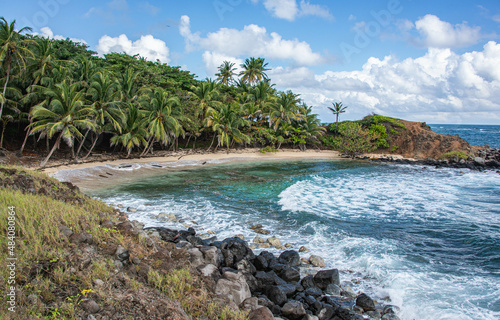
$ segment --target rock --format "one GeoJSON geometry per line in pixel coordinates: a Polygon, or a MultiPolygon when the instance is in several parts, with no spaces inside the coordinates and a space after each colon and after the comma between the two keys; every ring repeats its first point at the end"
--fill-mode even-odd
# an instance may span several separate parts
{"type": "Polygon", "coordinates": [[[134,227],[135,228],[139,230],[143,230],[145,225],[145,224],[136,220],[135,220],[131,221],[131,222],[134,227]]]}
{"type": "Polygon", "coordinates": [[[202,252],[205,264],[212,264],[216,266],[216,267],[220,267],[221,266],[224,259],[221,250],[214,246],[203,246],[198,249],[202,252]]]}
{"type": "Polygon", "coordinates": [[[382,316],[381,320],[400,320],[400,318],[394,314],[386,314],[382,316]]]}
{"type": "Polygon", "coordinates": [[[189,260],[191,264],[192,267],[196,268],[198,267],[206,264],[204,259],[203,254],[198,248],[191,248],[186,251],[188,252],[190,256],[189,260]]]}
{"type": "Polygon", "coordinates": [[[257,225],[254,225],[250,227],[249,228],[253,230],[260,229],[264,228],[263,227],[263,225],[259,224],[255,224],[257,225]]]}
{"type": "Polygon", "coordinates": [[[239,307],[240,309],[248,311],[252,311],[258,309],[259,307],[258,303],[258,299],[255,297],[250,297],[252,298],[248,298],[244,301],[242,303],[239,307]]]}
{"type": "Polygon", "coordinates": [[[323,258],[320,257],[316,255],[311,255],[309,258],[309,263],[316,267],[324,267],[326,266],[324,261],[323,258]]]}
{"type": "Polygon", "coordinates": [[[284,264],[290,267],[299,266],[300,264],[300,258],[299,253],[293,250],[287,250],[280,254],[279,259],[278,259],[280,263],[284,264]]]}
{"type": "Polygon", "coordinates": [[[303,265],[307,265],[309,264],[309,260],[305,258],[301,258],[300,262],[302,266],[303,265]]]}
{"type": "Polygon", "coordinates": [[[199,270],[204,276],[209,277],[220,277],[220,273],[218,269],[215,265],[211,264],[209,264],[200,268],[199,269],[199,270]]]}
{"type": "Polygon", "coordinates": [[[294,246],[293,245],[289,243],[287,243],[283,246],[286,248],[290,248],[294,246]]]}
{"type": "Polygon", "coordinates": [[[96,286],[101,287],[105,284],[103,280],[99,279],[94,279],[93,282],[96,286]]]}
{"type": "Polygon", "coordinates": [[[399,312],[400,312],[400,308],[396,306],[392,305],[385,305],[383,309],[382,314],[395,314],[399,312]]]}
{"type": "Polygon", "coordinates": [[[253,243],[256,243],[260,244],[265,243],[265,241],[262,237],[258,236],[257,236],[253,239],[253,243]]]}
{"type": "Polygon", "coordinates": [[[364,312],[363,308],[360,307],[356,305],[355,304],[352,308],[352,311],[357,314],[361,314],[360,315],[364,313],[364,312]]]}
{"type": "Polygon", "coordinates": [[[123,262],[128,260],[130,256],[129,251],[120,245],[119,245],[116,250],[115,255],[119,261],[123,262]]]}
{"type": "Polygon", "coordinates": [[[69,237],[69,241],[72,243],[78,244],[82,243],[86,243],[90,245],[93,243],[93,239],[92,234],[88,233],[74,233],[69,237]]]}
{"type": "Polygon", "coordinates": [[[240,271],[252,274],[255,274],[257,271],[255,267],[252,263],[245,259],[241,260],[236,264],[236,269],[240,271]]]}
{"type": "Polygon", "coordinates": [[[268,243],[262,243],[261,245],[260,243],[258,247],[260,248],[267,249],[271,247],[272,246],[268,243]]]}
{"type": "Polygon", "coordinates": [[[138,231],[133,225],[130,221],[124,221],[124,222],[117,224],[116,227],[121,233],[126,234],[132,236],[136,236],[140,233],[138,231]]]}
{"type": "Polygon", "coordinates": [[[289,282],[296,282],[300,281],[300,272],[294,268],[287,267],[279,273],[279,275],[284,281],[289,282]]]}
{"type": "Polygon", "coordinates": [[[370,311],[374,311],[376,310],[374,301],[367,295],[363,293],[356,298],[356,305],[362,308],[365,312],[370,311]]]}
{"type": "Polygon", "coordinates": [[[309,288],[314,287],[316,286],[314,282],[313,277],[312,275],[307,275],[302,279],[300,283],[305,289],[309,288]]]}
{"type": "Polygon", "coordinates": [[[237,238],[232,238],[228,239],[225,239],[221,244],[220,248],[224,257],[225,262],[227,267],[234,267],[236,263],[245,258],[250,261],[254,259],[255,257],[252,250],[248,246],[248,244],[244,240],[237,238]]]}
{"type": "Polygon", "coordinates": [[[136,213],[137,211],[138,210],[132,207],[127,207],[126,211],[127,209],[127,212],[133,213],[136,213]]]}
{"type": "Polygon", "coordinates": [[[345,297],[349,299],[354,299],[357,295],[355,291],[349,286],[345,286],[342,290],[341,292],[341,296],[345,297]]]}
{"type": "Polygon", "coordinates": [[[342,289],[337,285],[335,284],[328,284],[325,290],[325,294],[326,293],[333,296],[340,296],[341,294],[342,289]]]}
{"type": "Polygon", "coordinates": [[[303,318],[306,314],[304,307],[301,302],[296,301],[292,300],[285,303],[285,304],[282,308],[282,312],[284,316],[292,320],[298,320],[303,318]]]}
{"type": "Polygon", "coordinates": [[[287,296],[289,298],[293,297],[296,294],[299,287],[295,284],[281,284],[277,287],[280,287],[287,296]]]}
{"type": "Polygon", "coordinates": [[[265,229],[256,229],[253,231],[259,234],[266,235],[270,234],[270,231],[265,229]]]}
{"type": "Polygon", "coordinates": [[[304,246],[302,246],[299,248],[299,252],[309,252],[309,249],[304,246]]]}
{"type": "Polygon", "coordinates": [[[257,309],[252,311],[248,316],[248,319],[251,320],[274,320],[274,317],[271,311],[266,307],[261,307],[257,309]]]}
{"type": "Polygon", "coordinates": [[[251,293],[245,278],[243,274],[239,273],[226,272],[223,274],[223,278],[219,279],[216,284],[215,293],[223,295],[229,297],[236,305],[240,305],[242,302],[251,297],[251,293]]]}
{"type": "Polygon", "coordinates": [[[333,319],[333,318],[335,315],[335,309],[332,307],[327,306],[327,307],[322,308],[318,314],[317,315],[319,319],[320,320],[328,320],[333,319]]]}
{"type": "Polygon", "coordinates": [[[272,237],[271,237],[266,240],[268,244],[269,243],[272,246],[277,247],[281,247],[281,243],[280,239],[274,236],[272,237]]]}
{"type": "Polygon", "coordinates": [[[323,270],[318,272],[314,277],[314,283],[320,288],[324,290],[328,285],[329,284],[333,284],[340,285],[340,279],[338,269],[331,269],[329,270],[323,270]]]}
{"type": "Polygon", "coordinates": [[[242,234],[236,234],[238,235],[234,235],[233,238],[238,238],[244,240],[245,238],[246,237],[242,234]]]}
{"type": "Polygon", "coordinates": [[[59,227],[59,231],[60,235],[61,235],[68,238],[73,234],[73,231],[68,227],[64,225],[60,225],[59,227]]]}
{"type": "Polygon", "coordinates": [[[285,304],[288,300],[287,296],[283,289],[278,286],[267,286],[266,289],[266,296],[275,304],[281,307],[285,304]]]}
{"type": "Polygon", "coordinates": [[[257,270],[266,270],[268,267],[268,262],[266,258],[264,256],[260,255],[254,259],[253,263],[257,270]]]}
{"type": "Polygon", "coordinates": [[[316,316],[308,314],[306,314],[306,316],[302,319],[305,320],[318,320],[320,319],[316,316]]]}
{"type": "Polygon", "coordinates": [[[253,244],[250,244],[249,247],[250,249],[254,250],[258,248],[257,245],[253,244]]]}
{"type": "Polygon", "coordinates": [[[99,306],[94,300],[90,299],[85,299],[80,302],[80,305],[87,313],[92,314],[99,312],[100,308],[99,306]]]}
{"type": "Polygon", "coordinates": [[[211,230],[207,230],[207,233],[211,235],[215,235],[217,233],[211,230]]]}
{"type": "Polygon", "coordinates": [[[474,158],[474,162],[476,165],[485,166],[486,164],[486,160],[484,158],[480,157],[476,157],[474,158]]]}
{"type": "Polygon", "coordinates": [[[373,311],[368,311],[364,313],[366,315],[374,319],[380,319],[382,315],[381,314],[379,310],[375,310],[373,311]]]}
{"type": "Polygon", "coordinates": [[[308,295],[312,296],[316,298],[322,295],[323,293],[321,289],[317,287],[310,287],[305,290],[305,294],[308,295]]]}

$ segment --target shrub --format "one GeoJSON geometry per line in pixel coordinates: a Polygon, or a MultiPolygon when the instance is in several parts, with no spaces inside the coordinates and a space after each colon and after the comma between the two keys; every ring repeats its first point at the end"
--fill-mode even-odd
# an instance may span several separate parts
{"type": "Polygon", "coordinates": [[[363,129],[361,125],[357,123],[353,122],[343,122],[339,127],[339,131],[340,137],[334,138],[337,140],[334,143],[339,151],[348,155],[354,158],[357,155],[375,150],[376,148],[372,142],[372,136],[369,130],[363,129]]]}
{"type": "Polygon", "coordinates": [[[439,159],[443,160],[452,158],[457,157],[460,159],[462,159],[467,160],[469,157],[469,155],[462,151],[451,151],[446,153],[445,153],[440,156],[439,159]]]}

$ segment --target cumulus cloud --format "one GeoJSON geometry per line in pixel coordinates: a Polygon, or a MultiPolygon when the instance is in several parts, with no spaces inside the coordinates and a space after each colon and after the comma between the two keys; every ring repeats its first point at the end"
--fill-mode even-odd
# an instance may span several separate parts
{"type": "MultiPolygon", "coordinates": [[[[40,29],[40,33],[34,32],[33,35],[37,35],[41,37],[57,40],[63,40],[67,39],[67,38],[61,35],[54,35],[53,31],[48,27],[43,27],[40,29]]],[[[85,40],[76,38],[68,38],[72,41],[76,43],[88,44],[87,43],[85,40]]]]}
{"type": "Polygon", "coordinates": [[[170,63],[169,53],[169,49],[164,41],[155,38],[151,35],[146,35],[135,41],[129,40],[125,34],[123,34],[118,37],[112,37],[105,35],[100,38],[97,48],[97,52],[101,56],[105,54],[114,52],[121,53],[125,53],[130,55],[134,55],[138,54],[148,60],[153,61],[159,60],[163,63],[170,63]]]}
{"type": "MultiPolygon", "coordinates": [[[[300,5],[298,4],[296,0],[263,0],[263,4],[267,11],[277,18],[284,19],[289,21],[293,21],[299,16],[317,16],[329,20],[333,20],[333,16],[327,7],[315,4],[311,4],[310,2],[305,0],[301,0],[300,5]]],[[[258,3],[260,0],[252,0],[253,3],[258,3]]]]}
{"type": "Polygon", "coordinates": [[[455,48],[466,47],[478,43],[483,38],[480,27],[470,27],[465,23],[454,25],[448,22],[440,20],[437,16],[429,14],[415,22],[415,28],[419,33],[419,37],[416,39],[417,43],[426,47],[443,48],[455,48]]]}
{"type": "Polygon", "coordinates": [[[363,65],[362,69],[350,72],[336,72],[330,71],[316,75],[308,68],[275,68],[268,74],[279,88],[288,89],[298,92],[307,103],[318,107],[316,110],[326,122],[331,120],[331,115],[326,108],[332,102],[341,101],[349,107],[345,117],[358,118],[374,112],[418,121],[455,123],[499,123],[500,116],[500,44],[492,41],[486,44],[481,52],[474,51],[459,55],[448,49],[430,48],[424,56],[415,59],[411,58],[400,61],[389,55],[383,59],[371,58],[363,65]]]}
{"type": "Polygon", "coordinates": [[[204,38],[198,33],[192,33],[190,27],[190,20],[188,16],[182,16],[179,28],[180,34],[186,39],[186,51],[192,51],[198,49],[202,49],[222,55],[235,57],[244,56],[249,56],[293,60],[296,64],[303,65],[315,65],[324,62],[322,55],[313,51],[308,43],[296,39],[292,40],[283,39],[282,36],[274,32],[268,33],[266,28],[255,25],[247,25],[241,30],[226,28],[222,28],[216,32],[210,33],[204,38]]]}

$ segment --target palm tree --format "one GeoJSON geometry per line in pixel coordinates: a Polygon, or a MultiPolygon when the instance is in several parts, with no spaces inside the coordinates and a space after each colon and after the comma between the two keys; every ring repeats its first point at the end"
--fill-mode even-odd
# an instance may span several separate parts
{"type": "Polygon", "coordinates": [[[89,107],[85,106],[84,92],[80,90],[80,83],[69,84],[66,80],[52,88],[48,88],[43,91],[48,99],[33,108],[30,114],[34,121],[31,125],[31,134],[40,132],[50,138],[59,133],[55,143],[47,156],[41,163],[41,168],[45,166],[55,150],[59,148],[61,139],[64,139],[67,145],[71,147],[73,159],[74,157],[74,150],[73,146],[75,137],[83,137],[79,129],[91,129],[95,127],[94,122],[88,119],[92,111],[89,107]]]}
{"type": "MultiPolygon", "coordinates": [[[[20,70],[26,68],[26,60],[27,56],[34,56],[32,51],[27,46],[32,40],[22,38],[20,34],[26,31],[31,31],[31,28],[25,27],[22,28],[18,31],[15,30],[15,20],[8,24],[4,17],[0,17],[0,67],[6,71],[6,77],[2,94],[5,98],[7,88],[11,73],[13,64],[17,64],[20,70]]],[[[0,102],[0,117],[1,118],[5,102],[0,102]]]]}
{"type": "Polygon", "coordinates": [[[269,80],[265,80],[258,83],[258,84],[250,89],[250,99],[255,102],[256,107],[257,106],[258,110],[257,114],[256,121],[259,121],[261,116],[268,113],[272,102],[274,97],[275,90],[273,88],[274,85],[270,84],[269,80]]]}
{"type": "MultiPolygon", "coordinates": [[[[312,108],[305,105],[301,107],[302,120],[298,121],[297,126],[303,133],[307,141],[317,141],[319,135],[325,133],[325,128],[321,126],[321,122],[317,115],[312,113],[312,108]]],[[[302,148],[305,149],[305,146],[302,148]]]]}
{"type": "Polygon", "coordinates": [[[215,100],[219,93],[217,84],[213,81],[208,80],[197,83],[197,86],[193,86],[191,89],[191,94],[199,103],[200,109],[202,113],[200,117],[202,121],[206,116],[210,109],[216,108],[216,107],[220,106],[220,102],[215,100]]]}
{"type": "Polygon", "coordinates": [[[5,112],[0,119],[2,123],[2,129],[0,139],[0,148],[3,148],[4,135],[6,128],[7,124],[15,120],[14,115],[21,115],[22,113],[18,106],[21,105],[17,102],[23,97],[21,91],[17,88],[10,86],[6,87],[6,96],[5,98],[1,92],[0,95],[0,102],[5,103],[5,112]],[[7,111],[11,111],[11,114],[8,114],[7,111]]]}
{"type": "Polygon", "coordinates": [[[267,75],[265,71],[271,70],[266,68],[269,63],[265,63],[265,58],[256,58],[252,57],[245,60],[244,64],[241,64],[241,66],[244,70],[238,74],[243,78],[241,79],[251,85],[255,84],[263,79],[266,80],[268,79],[267,75]]]}
{"type": "Polygon", "coordinates": [[[224,84],[228,86],[234,81],[235,72],[233,72],[237,69],[233,66],[236,64],[229,61],[224,61],[222,65],[218,67],[219,73],[215,74],[217,77],[217,81],[219,81],[219,83],[224,84]]]}
{"type": "Polygon", "coordinates": [[[146,146],[147,142],[145,138],[148,136],[147,127],[147,119],[144,115],[135,105],[129,104],[127,113],[125,113],[125,117],[122,121],[121,132],[115,134],[111,139],[111,146],[120,144],[127,149],[127,158],[130,156],[131,152],[134,147],[146,146]]]}
{"type": "Polygon", "coordinates": [[[146,116],[148,120],[148,132],[150,138],[144,151],[141,155],[145,154],[151,148],[153,139],[166,146],[170,143],[172,139],[176,139],[179,135],[184,133],[184,131],[178,120],[181,116],[179,111],[180,101],[178,97],[171,97],[164,89],[156,89],[150,101],[146,107],[146,116]]]}
{"type": "Polygon", "coordinates": [[[346,112],[346,106],[343,106],[341,102],[340,103],[336,102],[337,103],[332,103],[333,107],[328,107],[329,110],[332,111],[333,114],[336,115],[336,121],[335,132],[338,132],[338,123],[339,115],[346,112]]]}
{"type": "MultiPolygon", "coordinates": [[[[120,102],[120,98],[119,85],[117,81],[111,78],[111,76],[102,72],[97,72],[92,78],[89,89],[87,92],[88,98],[93,114],[93,118],[96,125],[95,137],[91,147],[84,158],[88,157],[94,149],[99,137],[103,132],[110,131],[121,131],[121,125],[120,120],[124,117],[123,113],[119,106],[120,102]]],[[[88,130],[81,142],[77,152],[77,156],[88,134],[91,130],[88,130]]]]}
{"type": "Polygon", "coordinates": [[[271,109],[269,115],[269,125],[276,131],[282,122],[290,124],[294,120],[302,119],[302,115],[298,111],[298,105],[300,101],[299,96],[290,91],[288,91],[285,93],[282,92],[276,100],[276,101],[271,104],[271,109]]]}
{"type": "Polygon", "coordinates": [[[207,126],[211,127],[214,132],[214,139],[216,135],[218,139],[218,146],[222,147],[226,145],[228,153],[232,141],[240,143],[244,141],[246,142],[250,142],[250,137],[241,132],[239,129],[249,123],[239,115],[240,104],[236,103],[231,104],[225,104],[218,110],[211,110],[211,111],[207,119],[207,126]]]}

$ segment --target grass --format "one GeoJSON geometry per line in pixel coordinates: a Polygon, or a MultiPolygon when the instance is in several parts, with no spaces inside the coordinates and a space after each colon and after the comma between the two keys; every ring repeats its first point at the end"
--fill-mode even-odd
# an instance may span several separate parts
{"type": "Polygon", "coordinates": [[[451,151],[441,155],[439,158],[441,160],[452,159],[450,158],[458,157],[456,158],[467,160],[469,157],[470,156],[466,153],[462,151],[451,151]]]}

